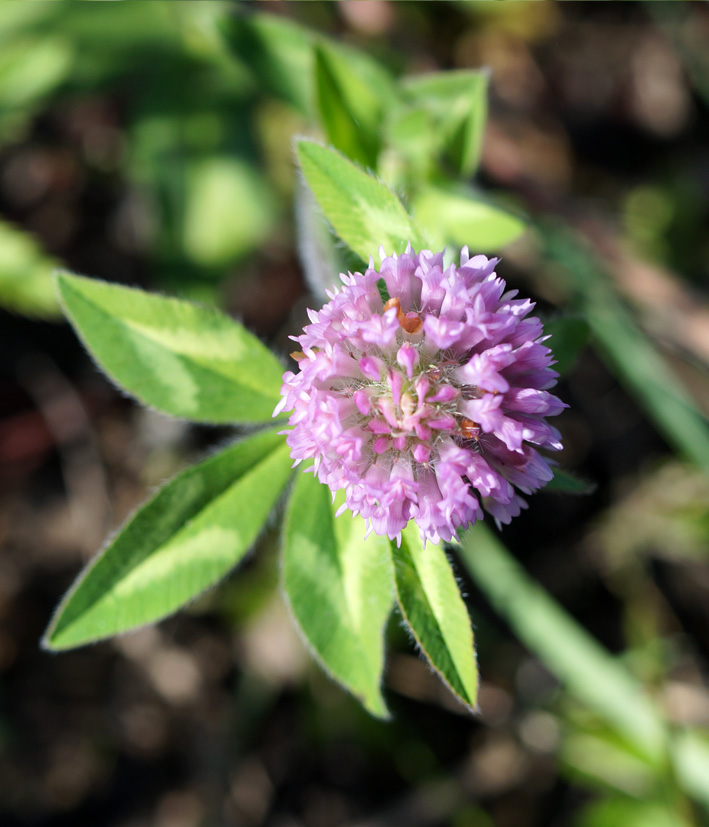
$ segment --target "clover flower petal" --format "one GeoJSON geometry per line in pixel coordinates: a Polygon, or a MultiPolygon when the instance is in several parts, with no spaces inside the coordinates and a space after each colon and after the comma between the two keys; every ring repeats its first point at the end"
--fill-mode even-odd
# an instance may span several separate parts
{"type": "Polygon", "coordinates": [[[291,411],[287,441],[296,464],[309,458],[320,481],[335,491],[345,488],[345,507],[364,517],[370,531],[399,540],[402,529],[413,518],[425,543],[454,540],[457,530],[476,522],[486,510],[499,523],[507,523],[527,505],[517,492],[532,493],[552,479],[551,462],[536,449],[561,450],[560,435],[544,418],[558,414],[567,406],[549,392],[558,377],[540,320],[529,315],[535,304],[516,295],[495,272],[497,260],[461,251],[460,265],[444,268],[443,254],[409,247],[403,255],[383,256],[381,268],[340,275],[343,286],[329,292],[330,301],[319,311],[308,310],[310,322],[294,340],[300,344],[297,373],[286,371],[277,412],[291,411]],[[383,301],[380,290],[383,283],[390,298],[383,301]]]}

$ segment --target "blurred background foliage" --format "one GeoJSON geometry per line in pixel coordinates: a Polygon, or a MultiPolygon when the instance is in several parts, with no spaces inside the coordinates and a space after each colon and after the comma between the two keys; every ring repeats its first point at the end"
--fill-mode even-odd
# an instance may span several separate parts
{"type": "Polygon", "coordinates": [[[281,3],[153,2],[4,4],[0,6],[0,299],[3,331],[0,365],[0,819],[4,825],[258,825],[318,827],[381,825],[656,827],[707,824],[709,457],[709,306],[707,300],[709,189],[709,8],[695,3],[339,2],[281,3]],[[49,274],[58,263],[86,274],[220,304],[282,352],[330,273],[355,262],[330,236],[294,172],[292,136],[318,135],[379,174],[404,198],[420,224],[441,233],[431,240],[504,255],[500,273],[535,299],[553,331],[563,375],[565,466],[593,484],[584,498],[543,492],[502,536],[520,566],[495,569],[494,539],[462,553],[457,565],[476,629],[482,680],[479,717],[472,720],[452,702],[397,628],[385,684],[394,722],[375,722],[310,666],[275,594],[277,532],[269,529],[239,575],[174,620],[94,648],[51,658],[36,648],[50,611],[85,558],[153,486],[213,445],[215,433],[145,412],[118,396],[97,373],[59,317],[49,274]],[[628,710],[627,679],[644,685],[651,723],[642,732],[643,711],[628,710]],[[671,733],[672,755],[649,755],[653,721],[671,733]],[[490,98],[487,126],[472,117],[490,98]],[[443,80],[419,76],[436,70],[455,70],[443,80]],[[489,67],[474,83],[461,71],[489,67]]]}

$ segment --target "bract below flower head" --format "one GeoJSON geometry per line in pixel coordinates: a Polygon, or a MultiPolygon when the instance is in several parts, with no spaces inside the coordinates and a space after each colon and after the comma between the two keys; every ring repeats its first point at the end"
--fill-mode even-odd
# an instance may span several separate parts
{"type": "Polygon", "coordinates": [[[329,292],[330,301],[319,311],[308,310],[311,323],[295,338],[303,350],[295,355],[300,370],[283,374],[282,400],[274,412],[292,411],[287,439],[295,464],[313,458],[316,476],[334,492],[345,488],[347,508],[363,516],[371,530],[396,540],[410,519],[416,521],[424,542],[456,539],[456,530],[474,523],[487,510],[499,523],[507,523],[527,505],[517,492],[530,493],[552,479],[550,463],[536,448],[561,450],[559,432],[545,421],[567,406],[549,392],[557,377],[539,318],[529,316],[534,303],[517,297],[494,272],[498,260],[461,252],[460,266],[444,267],[443,253],[415,252],[409,246],[403,255],[384,256],[378,272],[371,261],[366,273],[341,274],[342,287],[329,292]],[[389,299],[383,299],[379,288],[385,284],[389,299]]]}

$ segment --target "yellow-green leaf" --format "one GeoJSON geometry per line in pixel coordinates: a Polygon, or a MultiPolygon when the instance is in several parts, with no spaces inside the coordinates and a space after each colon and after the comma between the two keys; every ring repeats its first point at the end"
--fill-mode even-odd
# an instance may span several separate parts
{"type": "Polygon", "coordinates": [[[60,273],[57,278],[59,293],[66,314],[91,354],[108,375],[127,391],[144,403],[168,414],[200,421],[217,423],[269,421],[278,399],[283,369],[279,362],[259,340],[236,322],[215,310],[194,304],[96,280],[60,273]]]}
{"type": "Polygon", "coordinates": [[[371,714],[385,718],[389,715],[380,690],[384,657],[384,628],[393,604],[393,579],[387,539],[371,534],[366,540],[364,520],[347,513],[334,518],[334,511],[342,501],[342,495],[333,506],[329,489],[309,473],[299,473],[291,496],[284,528],[283,564],[283,587],[295,620],[311,650],[326,672],[357,698],[371,714]]]}
{"type": "Polygon", "coordinates": [[[202,463],[187,469],[168,483],[133,516],[107,546],[87,567],[60,605],[43,641],[51,649],[67,649],[114,635],[168,616],[220,579],[242,559],[254,542],[291,475],[291,464],[284,438],[271,429],[239,442],[202,463]]]}
{"type": "Polygon", "coordinates": [[[424,548],[416,525],[411,521],[403,531],[401,547],[391,546],[393,556],[398,603],[405,621],[427,660],[459,700],[472,711],[476,706],[478,679],[471,622],[457,584],[442,546],[429,544],[424,548]]]}
{"type": "Polygon", "coordinates": [[[305,178],[326,218],[343,241],[365,261],[376,254],[382,244],[387,254],[404,252],[409,241],[417,251],[427,246],[422,235],[398,198],[385,184],[356,166],[335,150],[306,139],[297,141],[297,156],[305,178]]]}

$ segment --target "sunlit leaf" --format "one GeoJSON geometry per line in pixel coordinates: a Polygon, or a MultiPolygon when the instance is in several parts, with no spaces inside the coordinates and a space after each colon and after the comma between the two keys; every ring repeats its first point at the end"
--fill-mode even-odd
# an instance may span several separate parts
{"type": "Polygon", "coordinates": [[[386,142],[395,149],[395,153],[384,154],[384,163],[380,165],[380,171],[390,183],[394,181],[399,185],[404,185],[407,190],[420,186],[421,182],[427,180],[435,167],[435,161],[442,143],[441,137],[434,118],[426,108],[414,106],[395,106],[389,113],[384,126],[386,142]],[[401,163],[404,158],[406,163],[401,163]]]}
{"type": "Polygon", "coordinates": [[[60,308],[57,299],[51,274],[58,264],[44,253],[33,237],[5,222],[0,221],[0,304],[6,308],[23,314],[47,318],[54,318],[60,316],[60,308]]]}
{"type": "Polygon", "coordinates": [[[398,603],[406,624],[428,661],[459,700],[472,711],[476,706],[478,680],[471,623],[457,584],[442,546],[429,544],[424,548],[416,525],[411,521],[402,534],[401,547],[391,546],[394,565],[398,603]]]}
{"type": "Polygon", "coordinates": [[[186,470],[169,482],[131,518],[101,553],[90,563],[60,605],[45,637],[45,645],[52,649],[67,649],[117,634],[160,619],[174,612],[221,578],[241,560],[253,544],[291,475],[291,463],[283,437],[270,430],[244,440],[202,463],[186,470]]]}
{"type": "Polygon", "coordinates": [[[347,58],[320,42],[314,49],[314,68],[317,108],[328,141],[348,157],[367,166],[375,166],[378,148],[378,130],[381,109],[376,92],[356,75],[347,62],[347,58]]]}
{"type": "Polygon", "coordinates": [[[326,218],[343,241],[366,262],[371,254],[376,256],[379,246],[383,245],[387,254],[404,251],[408,242],[417,250],[427,247],[421,234],[396,195],[383,183],[360,169],[334,150],[303,138],[296,143],[298,159],[305,178],[326,218]]]}
{"type": "Polygon", "coordinates": [[[326,672],[353,694],[374,715],[386,718],[388,714],[380,689],[384,657],[384,628],[393,604],[393,581],[387,540],[376,535],[364,539],[365,527],[363,520],[348,513],[336,518],[334,512],[342,498],[333,506],[329,489],[309,473],[299,473],[290,500],[284,528],[283,563],[283,587],[294,617],[307,643],[326,672]]]}
{"type": "Polygon", "coordinates": [[[657,779],[657,767],[647,761],[646,756],[637,753],[632,742],[612,728],[597,723],[593,729],[588,729],[576,722],[566,727],[559,753],[559,759],[566,772],[572,779],[582,779],[585,784],[607,791],[645,799],[651,794],[657,779]]]}
{"type": "Polygon", "coordinates": [[[222,33],[227,43],[239,59],[245,62],[252,71],[260,86],[292,104],[304,114],[309,114],[312,106],[312,68],[311,33],[305,28],[283,17],[266,14],[251,14],[226,17],[221,22],[222,33]]]}
{"type": "Polygon", "coordinates": [[[472,194],[466,195],[461,192],[433,186],[425,186],[412,197],[412,211],[419,226],[437,242],[436,246],[442,247],[449,243],[459,247],[467,245],[473,253],[494,253],[523,234],[526,229],[524,222],[510,213],[472,194]]]}
{"type": "Polygon", "coordinates": [[[106,373],[123,388],[146,404],[171,415],[209,422],[252,422],[269,420],[279,396],[282,368],[277,360],[260,341],[240,325],[217,311],[186,302],[96,280],[60,273],[57,278],[60,296],[65,311],[89,351],[106,373]]]}
{"type": "Polygon", "coordinates": [[[628,827],[632,825],[642,825],[642,827],[690,827],[694,824],[694,820],[688,820],[684,818],[677,812],[677,808],[659,802],[647,801],[640,801],[625,797],[614,797],[594,802],[585,809],[574,823],[576,827],[628,827]]]}
{"type": "Polygon", "coordinates": [[[448,155],[455,164],[458,172],[465,176],[474,173],[478,166],[487,116],[487,97],[489,74],[487,70],[462,70],[431,73],[407,78],[402,83],[403,89],[411,99],[427,106],[437,119],[444,136],[448,155]]]}
{"type": "Polygon", "coordinates": [[[0,52],[0,114],[11,108],[30,106],[50,92],[63,82],[70,70],[73,54],[70,44],[60,37],[46,37],[34,40],[13,39],[10,43],[4,43],[0,52]]]}
{"type": "Polygon", "coordinates": [[[224,265],[256,248],[266,240],[273,228],[275,213],[271,194],[262,177],[242,160],[212,155],[189,166],[188,173],[184,225],[184,245],[188,256],[201,265],[215,267],[224,265]]]}
{"type": "Polygon", "coordinates": [[[684,789],[702,803],[704,807],[709,809],[709,731],[705,729],[687,730],[676,732],[671,746],[671,752],[676,774],[684,789]]]}

